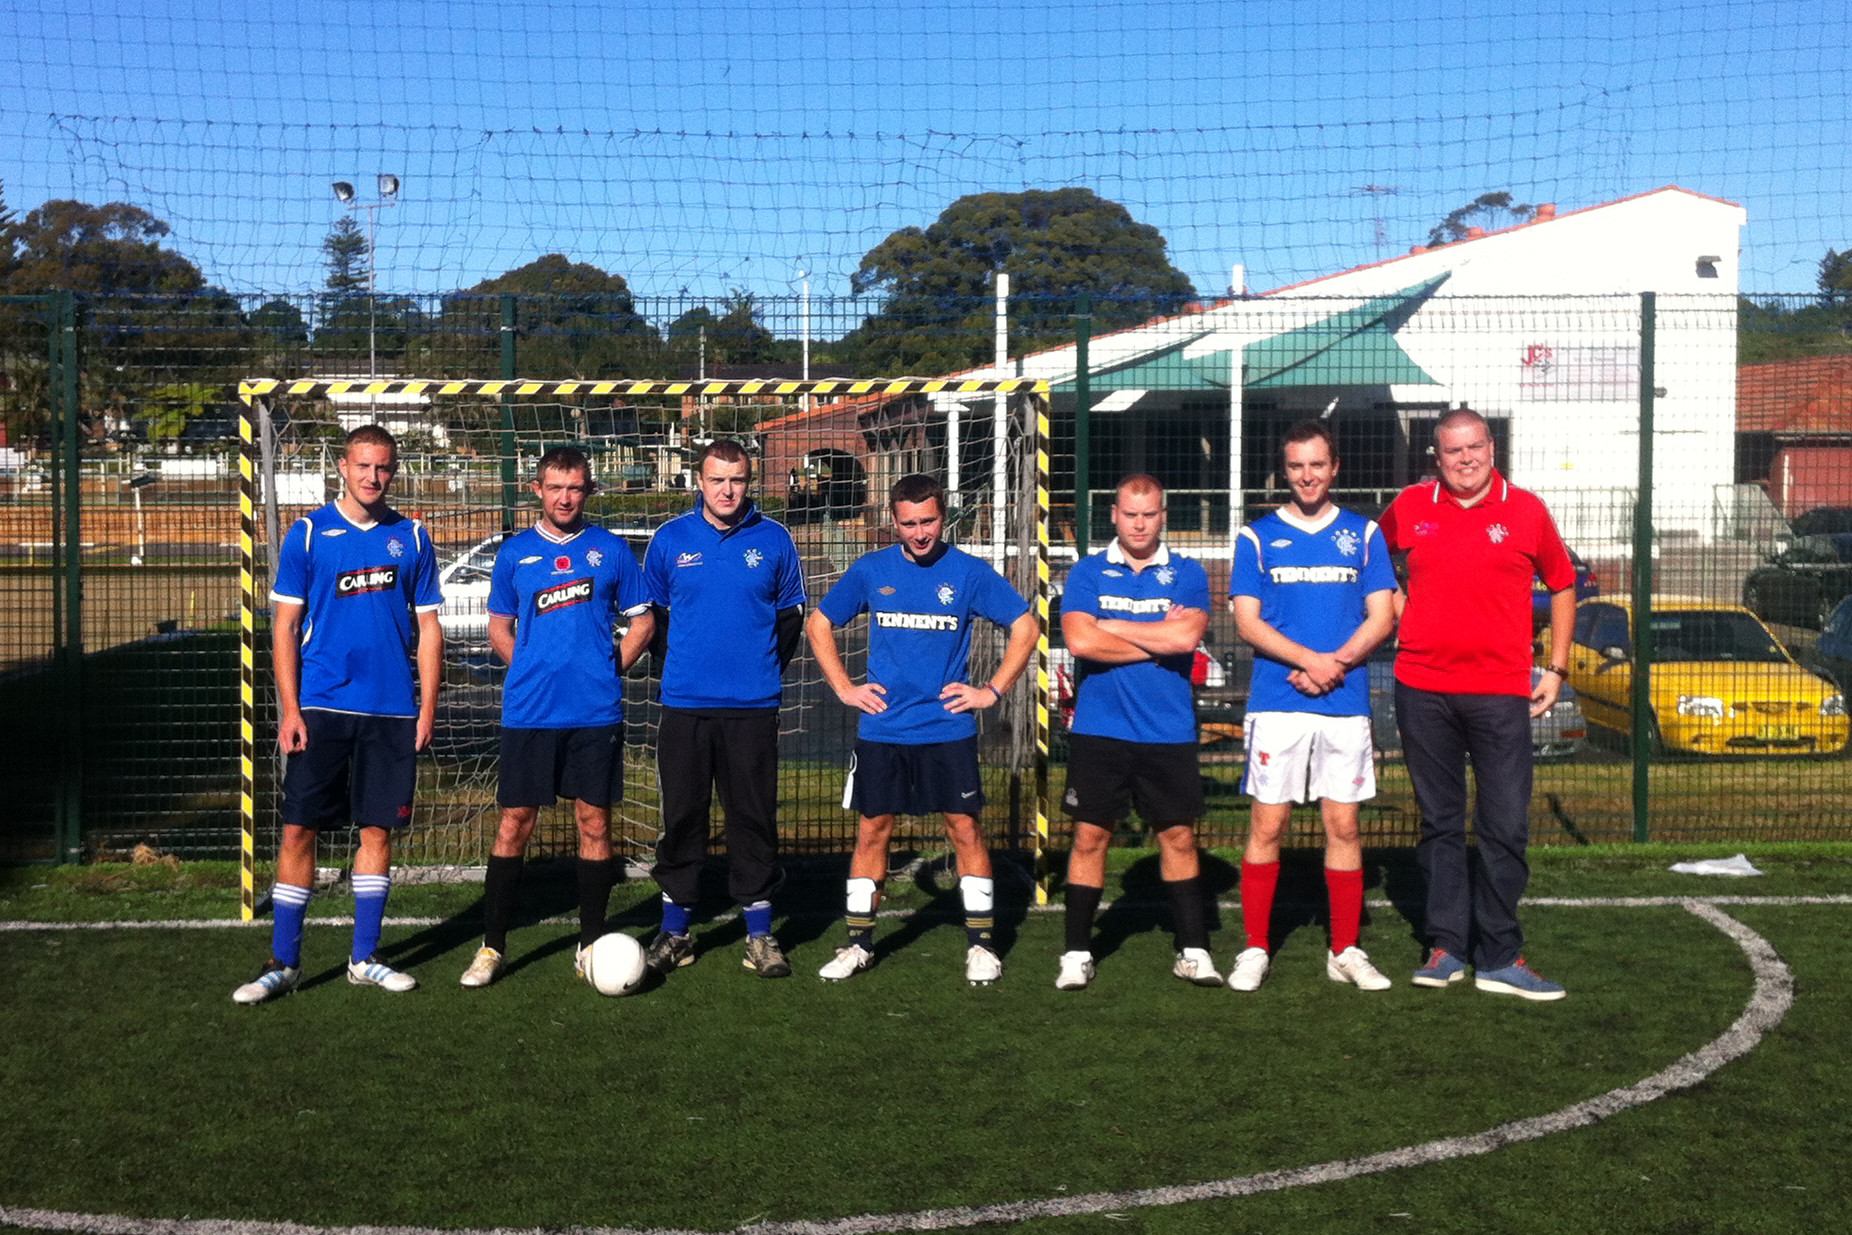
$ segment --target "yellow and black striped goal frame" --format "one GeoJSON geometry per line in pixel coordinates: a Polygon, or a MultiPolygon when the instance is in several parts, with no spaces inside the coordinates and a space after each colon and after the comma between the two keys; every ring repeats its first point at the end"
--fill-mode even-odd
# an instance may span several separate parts
{"type": "Polygon", "coordinates": [[[267,597],[258,586],[259,445],[257,423],[259,403],[274,398],[311,399],[337,395],[477,398],[610,396],[729,397],[842,397],[922,395],[1021,395],[1033,398],[1035,558],[1033,608],[1038,621],[1033,710],[1035,749],[1033,772],[1035,884],[1037,903],[1047,903],[1047,851],[1050,838],[1050,797],[1051,681],[1049,661],[1050,561],[1050,386],[1045,380],[1017,378],[952,378],[693,380],[643,379],[606,380],[460,379],[288,379],[253,377],[240,382],[238,390],[243,407],[240,423],[240,717],[241,919],[248,921],[256,917],[257,613],[267,597]]]}

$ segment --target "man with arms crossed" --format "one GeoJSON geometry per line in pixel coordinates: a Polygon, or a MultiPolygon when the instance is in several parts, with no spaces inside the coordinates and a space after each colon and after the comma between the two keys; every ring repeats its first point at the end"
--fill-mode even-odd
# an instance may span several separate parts
{"type": "Polygon", "coordinates": [[[411,821],[417,755],[431,740],[442,659],[441,598],[433,546],[425,528],[388,507],[385,498],[397,469],[396,441],[382,428],[366,425],[349,433],[337,465],[344,486],[340,498],[296,521],[278,548],[273,624],[273,661],[279,704],[278,746],[288,758],[282,789],[283,833],[273,894],[273,954],[256,978],[232,992],[239,1004],[259,1004],[294,989],[300,980],[302,931],[312,890],[316,841],[321,829],[358,824],[361,842],[353,860],[354,930],[347,971],[350,983],[399,992],[415,989],[416,980],[375,957],[390,888],[390,833],[411,821]],[[417,683],[409,659],[416,648],[417,683]]]}
{"type": "Polygon", "coordinates": [[[1538,975],[1523,960],[1517,907],[1527,883],[1528,810],[1533,776],[1530,720],[1553,706],[1562,685],[1574,618],[1574,569],[1548,511],[1537,497],[1510,484],[1495,468],[1490,428],[1478,413],[1462,408],[1442,416],[1434,431],[1439,478],[1404,489],[1380,521],[1390,551],[1408,553],[1408,595],[1398,635],[1395,701],[1406,761],[1423,819],[1417,857],[1427,882],[1426,920],[1432,948],[1411,981],[1422,987],[1444,987],[1462,978],[1471,955],[1477,989],[1535,1000],[1563,999],[1565,988],[1538,975]],[[1536,576],[1551,593],[1551,656],[1534,689],[1531,684],[1532,582],[1536,576]],[[1466,763],[1470,755],[1477,791],[1474,821],[1482,869],[1471,872],[1465,838],[1466,763]]]}
{"type": "Polygon", "coordinates": [[[696,959],[689,929],[709,840],[712,793],[717,783],[725,815],[730,894],[743,907],[748,933],[744,965],[764,978],[788,977],[791,968],[771,931],[771,896],[782,880],[776,832],[777,746],[782,674],[801,636],[805,598],[801,562],[788,530],[762,515],[748,496],[751,461],[739,443],[721,438],[705,446],[696,459],[699,498],[695,508],[658,528],[645,554],[645,582],[667,636],[661,671],[662,716],[657,758],[663,829],[653,873],[663,892],[662,927],[646,950],[649,967],[662,974],[696,959]]]}
{"type": "Polygon", "coordinates": [[[583,974],[581,952],[603,934],[616,873],[609,835],[611,806],[623,798],[623,676],[649,643],[655,624],[634,552],[619,536],[585,522],[585,502],[595,489],[588,458],[574,447],[555,447],[540,459],[533,488],[542,512],[532,528],[509,537],[499,549],[492,571],[488,601],[490,645],[510,668],[504,684],[497,799],[502,811],[484,885],[485,940],[459,981],[470,988],[490,985],[502,968],[509,926],[518,905],[524,855],[541,807],[563,796],[574,799],[580,848],[577,875],[581,919],[574,969],[583,974]],[[620,645],[614,642],[614,626],[629,619],[620,645]]]}
{"type": "Polygon", "coordinates": [[[1243,789],[1252,798],[1250,831],[1242,863],[1240,887],[1246,944],[1229,973],[1229,986],[1236,991],[1256,991],[1269,970],[1269,923],[1280,867],[1280,844],[1296,801],[1319,800],[1326,836],[1325,876],[1331,914],[1326,976],[1371,991],[1392,986],[1358,945],[1363,897],[1362,847],[1359,837],[1359,802],[1374,796],[1375,778],[1366,660],[1393,628],[1396,582],[1389,554],[1376,523],[1332,504],[1328,493],[1338,473],[1338,451],[1325,425],[1309,420],[1289,429],[1282,442],[1283,468],[1292,499],[1278,510],[1240,529],[1235,542],[1230,591],[1238,634],[1257,651],[1244,729],[1247,758],[1243,789]]]}
{"type": "Polygon", "coordinates": [[[861,556],[806,620],[806,633],[821,671],[841,702],[861,712],[844,805],[859,811],[858,834],[847,886],[848,944],[819,970],[824,980],[843,980],[872,965],[874,927],[896,814],[942,813],[956,856],[967,931],[966,978],[975,985],[999,979],[1003,967],[993,943],[994,888],[991,862],[977,818],[984,804],[978,761],[976,712],[996,705],[1020,676],[1035,648],[1039,627],[1022,598],[991,565],[943,541],[944,491],[937,479],[911,474],[894,483],[889,504],[899,544],[861,556]],[[982,617],[1011,632],[996,675],[978,686],[967,683],[972,617],[982,617]],[[867,682],[857,687],[846,672],[833,631],[864,612],[870,613],[867,682]]]}
{"type": "Polygon", "coordinates": [[[1103,892],[1107,851],[1114,828],[1133,807],[1159,838],[1161,874],[1172,911],[1178,952],[1172,973],[1197,985],[1220,986],[1209,951],[1194,825],[1204,808],[1191,677],[1192,660],[1208,624],[1208,577],[1199,563],[1172,553],[1161,540],[1165,519],[1165,492],[1155,477],[1139,474],[1120,481],[1111,511],[1116,538],[1106,549],[1077,562],[1068,575],[1062,603],[1062,631],[1075,662],[1077,684],[1064,805],[1075,824],[1067,876],[1065,946],[1055,984],[1061,990],[1083,989],[1095,975],[1090,932],[1103,892]]]}

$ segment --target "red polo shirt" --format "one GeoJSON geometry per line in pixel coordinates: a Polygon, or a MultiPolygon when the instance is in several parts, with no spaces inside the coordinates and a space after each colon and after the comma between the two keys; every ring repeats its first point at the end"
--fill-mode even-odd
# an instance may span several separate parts
{"type": "Polygon", "coordinates": [[[1410,486],[1395,499],[1378,522],[1391,552],[1408,552],[1407,604],[1399,627],[1395,679],[1411,687],[1440,693],[1529,696],[1531,692],[1532,580],[1539,576],[1552,593],[1574,585],[1574,569],[1548,510],[1535,495],[1513,486],[1494,470],[1489,488],[1476,504],[1465,508],[1435,479],[1410,486]]]}

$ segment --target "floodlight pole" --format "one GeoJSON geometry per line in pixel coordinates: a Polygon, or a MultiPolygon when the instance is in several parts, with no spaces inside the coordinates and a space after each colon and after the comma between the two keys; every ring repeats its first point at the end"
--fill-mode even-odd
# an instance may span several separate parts
{"type": "Polygon", "coordinates": [[[381,200],[372,204],[355,201],[355,191],[351,183],[343,181],[334,182],[332,187],[336,197],[350,213],[366,210],[368,216],[367,237],[369,308],[369,378],[377,377],[376,328],[377,309],[376,256],[377,210],[397,205],[397,196],[401,183],[397,176],[383,173],[376,176],[376,184],[381,200]]]}

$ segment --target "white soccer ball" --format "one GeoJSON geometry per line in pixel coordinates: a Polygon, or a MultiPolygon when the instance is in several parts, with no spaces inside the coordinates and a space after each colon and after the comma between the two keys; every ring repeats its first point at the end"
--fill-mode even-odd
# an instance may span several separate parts
{"type": "Polygon", "coordinates": [[[601,936],[586,951],[583,959],[586,978],[595,989],[606,996],[625,996],[640,988],[647,971],[643,946],[632,936],[618,931],[601,936]]]}

